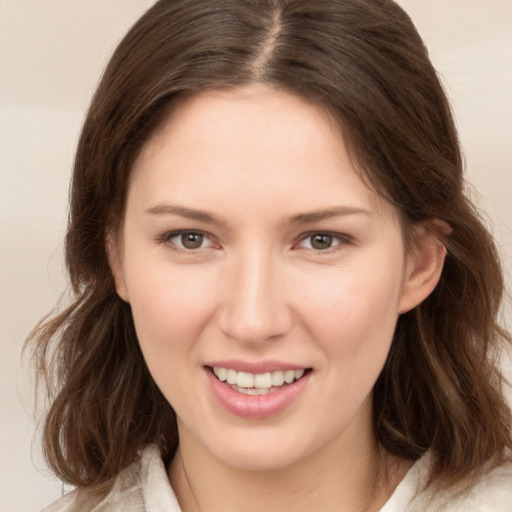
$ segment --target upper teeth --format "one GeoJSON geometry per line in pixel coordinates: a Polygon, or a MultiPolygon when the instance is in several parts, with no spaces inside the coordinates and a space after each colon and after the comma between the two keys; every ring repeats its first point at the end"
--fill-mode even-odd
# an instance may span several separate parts
{"type": "Polygon", "coordinates": [[[304,369],[297,370],[279,371],[269,372],[261,374],[254,374],[246,372],[237,372],[236,370],[219,367],[214,367],[213,371],[220,381],[227,381],[228,384],[235,385],[242,388],[249,388],[268,389],[272,387],[280,386],[284,383],[290,384],[295,380],[300,379],[304,373],[304,369]]]}

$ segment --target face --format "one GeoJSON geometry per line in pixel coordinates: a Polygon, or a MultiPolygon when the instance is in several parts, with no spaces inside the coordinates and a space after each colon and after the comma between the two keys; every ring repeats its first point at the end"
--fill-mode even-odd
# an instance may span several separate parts
{"type": "Polygon", "coordinates": [[[388,354],[398,315],[416,304],[428,290],[418,291],[418,264],[405,252],[402,232],[396,209],[365,186],[352,167],[342,142],[325,113],[294,96],[268,88],[255,87],[226,92],[209,90],[187,100],[144,148],[134,168],[128,194],[125,218],[111,259],[119,295],[131,305],[140,344],[150,372],[177,415],[181,443],[191,443],[224,464],[252,469],[283,467],[330,448],[353,445],[354,439],[371,435],[371,392],[388,354]]]}

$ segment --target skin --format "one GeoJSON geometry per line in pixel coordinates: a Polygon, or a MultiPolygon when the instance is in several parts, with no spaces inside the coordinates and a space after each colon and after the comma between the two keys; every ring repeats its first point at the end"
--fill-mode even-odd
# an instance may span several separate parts
{"type": "Polygon", "coordinates": [[[183,510],[233,511],[274,510],[281,506],[295,510],[379,510],[411,464],[379,453],[371,426],[372,388],[386,360],[398,316],[421,302],[435,287],[443,264],[444,246],[424,230],[417,228],[415,253],[406,252],[399,213],[393,206],[365,186],[353,168],[343,143],[326,114],[295,96],[259,85],[232,91],[206,91],[186,100],[144,147],[134,167],[122,226],[109,250],[119,295],[131,305],[140,344],[151,374],[178,416],[180,447],[169,468],[169,477],[183,510]],[[208,361],[230,359],[254,362],[272,360],[312,369],[303,392],[284,410],[266,419],[244,419],[223,409],[210,390],[205,367],[208,361]],[[187,249],[176,229],[200,234],[198,249],[187,249]],[[320,249],[313,247],[311,234],[335,233],[330,247],[320,249]],[[209,214],[190,219],[190,208],[209,214]],[[314,219],[310,212],[324,212],[314,219]]]}

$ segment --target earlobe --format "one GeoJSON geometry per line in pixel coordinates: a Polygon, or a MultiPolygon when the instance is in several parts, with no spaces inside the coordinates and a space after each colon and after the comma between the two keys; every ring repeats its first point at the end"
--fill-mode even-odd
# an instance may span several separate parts
{"type": "Polygon", "coordinates": [[[105,246],[108,258],[109,265],[113,276],[117,293],[120,298],[126,302],[129,302],[127,290],[125,281],[123,265],[122,264],[122,250],[120,237],[110,232],[107,235],[105,242],[105,246]]]}
{"type": "Polygon", "coordinates": [[[399,306],[399,314],[405,313],[411,310],[418,305],[429,296],[439,282],[442,272],[446,255],[446,248],[444,243],[441,238],[441,233],[449,234],[451,229],[444,221],[435,220],[435,230],[428,229],[424,226],[421,227],[421,233],[417,233],[415,237],[414,249],[407,256],[407,265],[402,294],[399,306]]]}

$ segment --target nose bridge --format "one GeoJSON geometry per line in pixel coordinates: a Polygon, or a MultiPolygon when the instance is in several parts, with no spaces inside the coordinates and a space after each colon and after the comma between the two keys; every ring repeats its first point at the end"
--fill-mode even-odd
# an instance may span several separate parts
{"type": "Polygon", "coordinates": [[[252,245],[234,255],[227,271],[225,293],[221,318],[221,326],[224,332],[231,337],[246,343],[259,343],[285,334],[291,328],[291,317],[286,298],[286,293],[282,286],[283,277],[279,262],[270,248],[252,245]]]}

